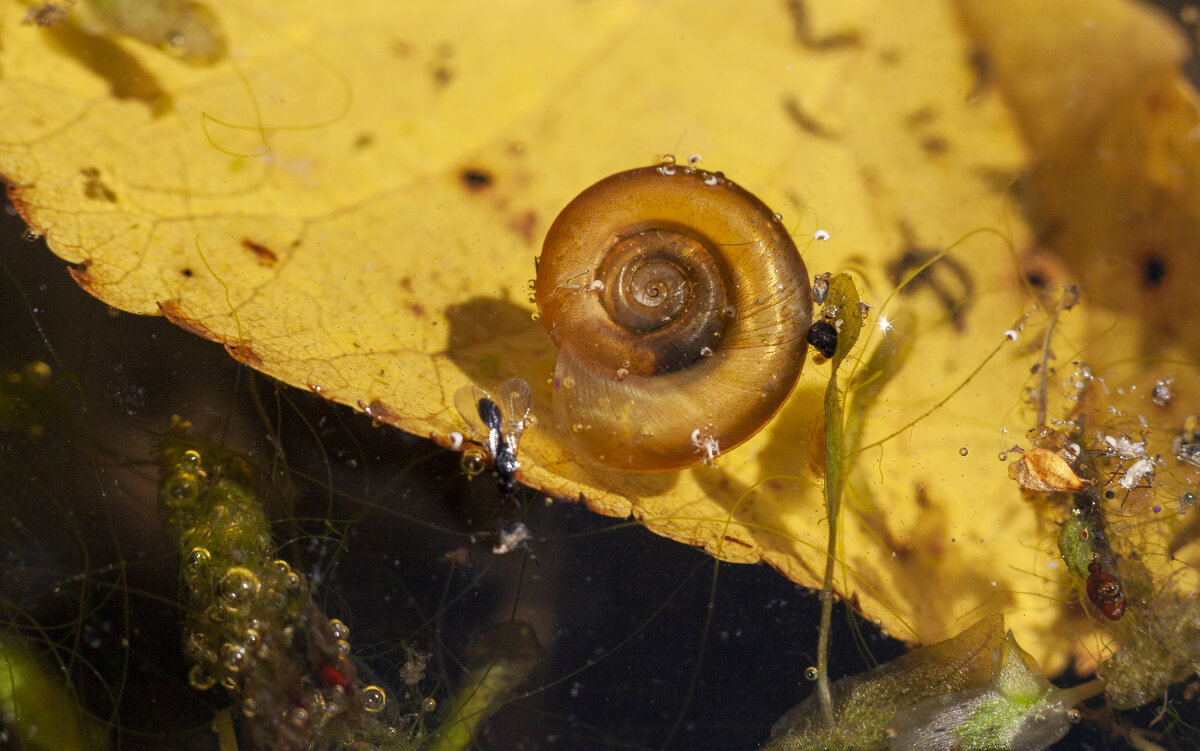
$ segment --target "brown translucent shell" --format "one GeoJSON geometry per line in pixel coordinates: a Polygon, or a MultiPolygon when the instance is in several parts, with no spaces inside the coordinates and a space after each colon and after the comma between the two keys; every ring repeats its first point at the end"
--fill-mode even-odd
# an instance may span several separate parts
{"type": "Polygon", "coordinates": [[[568,204],[549,229],[538,265],[536,296],[541,318],[559,351],[554,382],[555,417],[581,455],[606,466],[631,471],[665,471],[688,467],[746,441],[765,425],[786,401],[799,377],[806,353],[811,304],[807,270],[792,240],[772,211],[752,194],[717,173],[667,163],[614,174],[593,185],[568,204]]]}

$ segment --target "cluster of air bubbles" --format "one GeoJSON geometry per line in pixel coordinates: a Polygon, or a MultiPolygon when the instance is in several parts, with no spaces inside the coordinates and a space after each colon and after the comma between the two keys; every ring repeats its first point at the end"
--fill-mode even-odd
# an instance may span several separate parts
{"type": "Polygon", "coordinates": [[[1173,398],[1172,388],[1173,379],[1169,378],[1157,380],[1152,390],[1151,399],[1154,404],[1161,407],[1165,407],[1170,404],[1173,398]]]}

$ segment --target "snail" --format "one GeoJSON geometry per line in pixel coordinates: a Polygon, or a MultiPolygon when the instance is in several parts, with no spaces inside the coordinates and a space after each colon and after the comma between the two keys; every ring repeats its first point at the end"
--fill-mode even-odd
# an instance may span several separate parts
{"type": "Polygon", "coordinates": [[[554,383],[554,405],[557,422],[570,437],[577,454],[607,467],[642,472],[678,470],[709,460],[749,439],[775,415],[792,391],[804,363],[812,307],[806,266],[778,217],[756,197],[720,174],[668,162],[614,174],[589,187],[564,208],[548,231],[539,261],[535,289],[540,318],[558,349],[554,383]]]}

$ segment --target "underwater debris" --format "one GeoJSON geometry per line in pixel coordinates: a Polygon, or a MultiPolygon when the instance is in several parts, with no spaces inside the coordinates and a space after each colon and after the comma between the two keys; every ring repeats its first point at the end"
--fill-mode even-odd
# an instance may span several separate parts
{"type": "Polygon", "coordinates": [[[415,722],[401,728],[387,721],[399,712],[382,712],[389,705],[386,690],[368,683],[351,653],[348,628],[341,620],[328,618],[313,601],[306,578],[276,556],[252,466],[239,455],[204,443],[188,434],[188,424],[177,419],[163,445],[159,501],[171,533],[181,552],[185,609],[185,652],[192,665],[187,679],[193,688],[204,691],[219,685],[237,698],[241,718],[255,747],[280,751],[297,751],[335,744],[366,748],[413,749],[412,736],[420,732],[415,722]]]}

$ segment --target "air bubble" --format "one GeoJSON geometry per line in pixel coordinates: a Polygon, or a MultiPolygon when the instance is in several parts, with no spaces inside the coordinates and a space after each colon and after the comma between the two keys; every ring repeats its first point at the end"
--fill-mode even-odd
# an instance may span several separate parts
{"type": "Polygon", "coordinates": [[[1010,329],[1003,332],[1003,336],[1009,341],[1017,342],[1018,336],[1018,330],[1010,329]]]}
{"type": "Polygon", "coordinates": [[[186,450],[181,456],[179,460],[180,465],[192,471],[198,471],[202,463],[202,458],[199,452],[192,450],[186,450]]]}
{"type": "Polygon", "coordinates": [[[713,351],[711,347],[705,346],[700,349],[699,354],[702,357],[710,357],[713,355],[713,351]]]}
{"type": "Polygon", "coordinates": [[[236,673],[246,666],[248,662],[246,649],[232,642],[227,642],[222,647],[222,662],[225,668],[232,673],[236,673]]]}
{"type": "Polygon", "coordinates": [[[194,502],[199,497],[199,489],[198,480],[195,474],[188,472],[181,472],[174,475],[167,480],[164,489],[165,493],[164,502],[171,506],[180,506],[194,502]]]}
{"type": "Polygon", "coordinates": [[[212,554],[207,548],[201,547],[193,547],[189,553],[186,560],[186,567],[190,570],[195,572],[204,568],[212,561],[212,554]]]}
{"type": "Polygon", "coordinates": [[[469,477],[475,477],[482,473],[486,468],[487,461],[485,451],[478,447],[472,447],[464,451],[461,461],[461,466],[464,473],[469,477]]]}
{"type": "Polygon", "coordinates": [[[437,707],[437,701],[431,697],[427,697],[422,700],[420,707],[422,712],[427,713],[431,713],[435,711],[437,707]]]}
{"type": "Polygon", "coordinates": [[[671,165],[675,164],[676,160],[674,154],[664,154],[661,161],[665,165],[671,165]]]}
{"type": "Polygon", "coordinates": [[[42,234],[32,229],[26,229],[21,236],[22,240],[29,242],[36,242],[42,238],[42,234]]]}
{"type": "Polygon", "coordinates": [[[249,569],[242,567],[230,567],[220,582],[218,598],[227,611],[234,612],[244,611],[258,595],[261,585],[256,575],[249,569]]]}
{"type": "Polygon", "coordinates": [[[350,629],[342,620],[334,618],[329,621],[329,634],[335,639],[347,639],[350,634],[350,629]]]}
{"type": "Polygon", "coordinates": [[[188,673],[187,679],[190,686],[195,689],[201,691],[205,691],[210,689],[216,684],[216,678],[212,674],[208,672],[204,666],[197,664],[192,666],[188,673]]]}
{"type": "Polygon", "coordinates": [[[969,452],[968,447],[964,446],[959,448],[958,452],[960,456],[967,456],[969,452]]]}
{"type": "Polygon", "coordinates": [[[309,716],[308,711],[301,707],[294,707],[286,713],[287,720],[292,724],[298,727],[302,727],[308,724],[309,716]]]}
{"type": "Polygon", "coordinates": [[[783,217],[781,213],[775,212],[772,217],[775,222],[780,223],[783,221],[783,217]]]}
{"type": "Polygon", "coordinates": [[[826,241],[830,239],[830,232],[823,230],[818,230],[813,234],[814,240],[821,241],[826,241]]]}
{"type": "Polygon", "coordinates": [[[531,319],[536,322],[540,320],[540,316],[538,312],[536,311],[535,311],[531,313],[531,319]]]}
{"type": "Polygon", "coordinates": [[[999,452],[998,457],[1000,461],[1006,461],[1008,457],[1008,453],[1005,449],[999,452]]]}
{"type": "Polygon", "coordinates": [[[859,302],[856,307],[856,310],[859,316],[864,320],[867,318],[872,308],[871,304],[864,302],[859,302]]]}
{"type": "Polygon", "coordinates": [[[702,156],[698,154],[692,153],[688,158],[688,162],[693,165],[698,163],[702,160],[702,156]]]}
{"type": "Polygon", "coordinates": [[[361,695],[364,709],[368,712],[376,713],[383,710],[386,706],[387,699],[385,691],[378,686],[372,685],[362,688],[361,695]]]}
{"type": "Polygon", "coordinates": [[[335,652],[340,656],[348,656],[350,652],[350,643],[344,639],[340,639],[335,642],[335,652]]]}
{"type": "Polygon", "coordinates": [[[1070,724],[1078,724],[1082,718],[1081,712],[1077,709],[1072,708],[1066,712],[1066,718],[1070,724]]]}
{"type": "Polygon", "coordinates": [[[253,698],[247,698],[243,700],[241,707],[242,713],[246,718],[253,718],[257,712],[257,704],[253,698]]]}
{"type": "Polygon", "coordinates": [[[629,370],[623,367],[617,369],[614,374],[614,379],[618,381],[622,381],[629,376],[629,370]]]}
{"type": "Polygon", "coordinates": [[[804,674],[805,679],[809,681],[816,681],[818,677],[818,669],[814,666],[810,666],[805,669],[804,674]]]}
{"type": "Polygon", "coordinates": [[[704,184],[710,186],[714,186],[720,183],[720,178],[715,174],[711,173],[707,173],[703,180],[704,184]]]}

